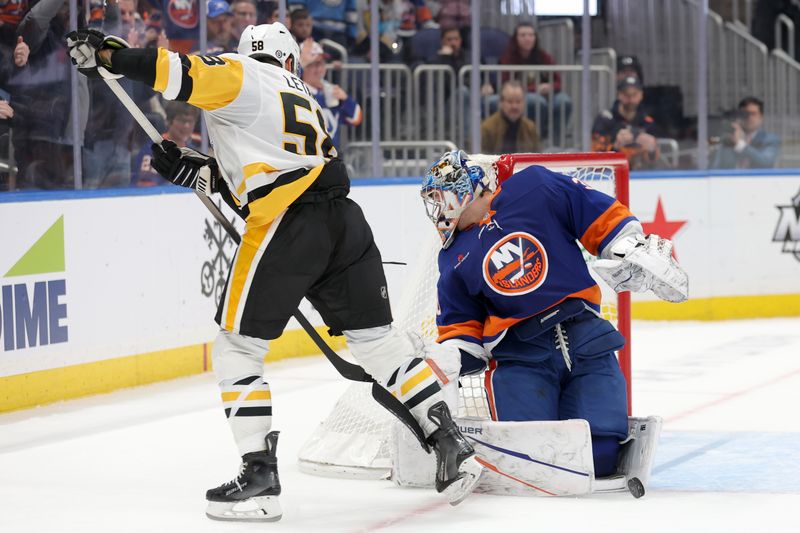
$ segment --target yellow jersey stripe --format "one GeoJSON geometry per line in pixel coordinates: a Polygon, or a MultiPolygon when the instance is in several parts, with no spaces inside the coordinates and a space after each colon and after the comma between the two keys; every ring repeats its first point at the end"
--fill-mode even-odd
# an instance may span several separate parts
{"type": "Polygon", "coordinates": [[[278,171],[278,169],[264,162],[258,162],[243,166],[243,178],[241,183],[237,189],[237,195],[241,195],[246,189],[246,180],[254,175],[262,173],[266,174],[278,171]]]}
{"type": "Polygon", "coordinates": [[[279,213],[285,209],[301,195],[314,182],[321,172],[325,164],[313,168],[308,174],[292,182],[275,189],[266,196],[249,203],[250,213],[247,217],[245,235],[253,228],[270,223],[279,213]]]}
{"type": "Polygon", "coordinates": [[[433,375],[431,368],[426,365],[426,366],[411,378],[404,383],[401,387],[401,395],[405,396],[407,393],[420,383],[429,377],[433,375]]]}
{"type": "Polygon", "coordinates": [[[222,394],[221,392],[222,401],[225,402],[233,401],[237,400],[240,394],[240,392],[223,392],[222,394]]]}
{"type": "Polygon", "coordinates": [[[225,330],[233,331],[238,308],[246,282],[249,276],[250,269],[256,267],[252,263],[270,227],[270,221],[265,224],[246,229],[243,236],[230,282],[228,298],[228,307],[225,319],[225,330]]]}
{"type": "Polygon", "coordinates": [[[158,48],[158,53],[156,63],[156,73],[154,86],[154,90],[162,93],[166,90],[169,78],[169,65],[170,61],[169,56],[169,50],[162,48],[158,48]]]}
{"type": "Polygon", "coordinates": [[[192,90],[188,100],[189,104],[209,111],[223,107],[231,103],[240,93],[243,83],[244,76],[242,64],[238,61],[218,56],[211,58],[215,61],[208,65],[199,56],[188,56],[190,63],[189,75],[192,79],[192,90]]]}
{"type": "Polygon", "coordinates": [[[271,391],[267,390],[260,390],[258,391],[254,391],[249,394],[244,400],[271,400],[271,391]]]}

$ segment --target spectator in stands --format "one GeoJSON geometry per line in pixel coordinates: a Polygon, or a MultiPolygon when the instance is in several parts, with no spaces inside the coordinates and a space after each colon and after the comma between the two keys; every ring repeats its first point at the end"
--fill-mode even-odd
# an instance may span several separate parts
{"type": "Polygon", "coordinates": [[[625,154],[632,169],[653,168],[658,165],[659,151],[656,137],[658,130],[652,116],[642,107],[643,91],[641,81],[635,77],[627,77],[617,84],[617,99],[610,110],[603,111],[596,117],[592,129],[592,151],[618,151],[625,154]]]}
{"type": "Polygon", "coordinates": [[[234,16],[233,22],[232,33],[233,40],[237,46],[243,31],[249,25],[256,25],[257,21],[257,9],[255,0],[234,0],[231,4],[232,11],[234,16]]]}
{"type": "MultiPolygon", "coordinates": [[[[141,17],[138,12],[138,0],[117,0],[116,4],[119,12],[119,19],[121,23],[121,29],[119,35],[123,37],[132,47],[144,47],[145,43],[144,35],[145,31],[145,25],[141,17]]],[[[108,15],[103,24],[108,28],[108,15]]]]}
{"type": "Polygon", "coordinates": [[[643,72],[641,64],[636,56],[626,55],[622,55],[617,58],[617,83],[628,77],[636,77],[643,85],[644,83],[643,72]]]}
{"type": "Polygon", "coordinates": [[[525,152],[539,152],[539,137],[536,124],[524,115],[525,105],[525,92],[521,83],[516,80],[509,80],[503,84],[500,95],[499,110],[486,119],[481,125],[481,150],[488,154],[499,154],[525,152]]]}
{"type": "Polygon", "coordinates": [[[208,0],[207,5],[207,50],[204,52],[209,55],[214,55],[223,53],[236,51],[239,42],[233,42],[232,35],[233,13],[231,7],[226,0],[208,0]]]}
{"type": "Polygon", "coordinates": [[[270,24],[278,21],[279,15],[279,7],[277,2],[272,0],[259,0],[257,3],[257,24],[270,24]]]}
{"type": "MultiPolygon", "coordinates": [[[[304,49],[310,50],[312,44],[315,42],[312,36],[313,32],[313,20],[308,10],[304,8],[298,8],[291,12],[289,16],[289,29],[301,47],[301,51],[304,49]]],[[[343,57],[342,52],[334,46],[329,46],[323,43],[319,43],[323,48],[326,58],[329,62],[329,66],[336,68],[341,67],[343,57]]]]}
{"type": "Polygon", "coordinates": [[[711,167],[720,169],[743,168],[773,168],[776,164],[780,148],[781,142],[778,136],[763,130],[764,111],[763,102],[756,97],[746,97],[738,104],[738,118],[731,123],[729,131],[721,138],[721,142],[712,159],[711,167]]]}
{"type": "Polygon", "coordinates": [[[302,78],[321,107],[325,121],[326,128],[337,150],[340,148],[340,140],[339,129],[340,125],[357,126],[361,124],[363,116],[361,106],[339,86],[329,82],[324,79],[327,68],[324,51],[318,43],[311,41],[308,52],[301,52],[301,65],[303,69],[302,78]]]}
{"type": "Polygon", "coordinates": [[[330,39],[346,47],[355,41],[357,30],[357,17],[356,0],[288,0],[290,11],[302,7],[307,9],[313,18],[314,22],[312,35],[317,42],[323,39],[330,39]]]}
{"type": "Polygon", "coordinates": [[[163,28],[163,21],[161,12],[157,10],[153,10],[149,15],[145,24],[144,40],[143,47],[146,48],[169,48],[169,41],[163,28]]]}
{"type": "Polygon", "coordinates": [[[74,187],[73,160],[73,143],[82,144],[88,109],[88,93],[86,79],[78,79],[77,96],[80,111],[77,117],[71,115],[71,91],[70,74],[72,70],[64,39],[69,23],[69,4],[63,0],[40,0],[25,15],[17,28],[18,35],[29,48],[28,65],[14,71],[7,82],[14,113],[14,125],[13,142],[18,169],[18,181],[20,188],[38,188],[49,189],[70,188],[74,187]],[[79,138],[73,138],[72,119],[77,121],[79,138]]]}
{"type": "Polygon", "coordinates": [[[289,30],[300,45],[307,40],[312,39],[313,20],[309,12],[306,8],[298,8],[291,12],[289,16],[290,21],[289,30]]]}
{"type": "MultiPolygon", "coordinates": [[[[467,51],[463,45],[462,31],[455,27],[441,29],[441,44],[436,61],[437,63],[447,65],[454,69],[454,75],[458,75],[459,70],[465,65],[470,63],[471,59],[467,51]]],[[[458,90],[461,96],[461,101],[463,106],[462,112],[465,134],[469,135],[470,123],[470,99],[469,78],[467,77],[466,82],[466,86],[460,86],[458,90]]],[[[487,90],[492,90],[490,85],[487,90]]],[[[480,63],[484,63],[482,57],[480,63]]]]}
{"type": "MultiPolygon", "coordinates": [[[[130,114],[102,80],[98,79],[89,79],[89,114],[82,152],[82,175],[83,187],[87,189],[122,187],[130,184],[131,160],[130,137],[133,127],[133,120],[130,114]]],[[[138,33],[133,35],[136,19],[132,10],[136,5],[130,0],[112,1],[106,3],[103,17],[97,28],[107,34],[124,35],[129,34],[138,40],[138,33]]],[[[119,83],[127,92],[132,94],[137,104],[141,105],[146,98],[139,94],[133,94],[132,82],[120,78],[119,83]]],[[[147,46],[147,41],[143,39],[138,45],[147,46]]],[[[161,32],[159,27],[156,37],[156,43],[161,32]]],[[[157,15],[151,20],[159,20],[157,15]]]]}
{"type": "MultiPolygon", "coordinates": [[[[175,101],[168,101],[165,105],[167,117],[167,131],[162,135],[164,139],[174,141],[179,148],[188,147],[196,150],[200,148],[196,140],[193,136],[194,129],[199,117],[199,109],[183,102],[175,101]]],[[[136,187],[159,186],[171,183],[160,176],[156,170],[151,166],[151,157],[152,153],[151,146],[152,142],[148,141],[140,149],[133,162],[133,172],[130,178],[130,185],[136,187]]]]}
{"type": "MultiPolygon", "coordinates": [[[[502,76],[503,82],[512,77],[526,80],[526,115],[539,125],[543,136],[548,137],[550,113],[553,113],[555,139],[557,143],[561,138],[562,127],[566,125],[571,115],[572,101],[562,90],[560,75],[556,72],[543,72],[523,75],[506,73],[502,76]]],[[[504,65],[556,65],[552,56],[541,48],[538,37],[532,24],[524,22],[517,25],[500,63],[504,65]]],[[[498,96],[492,95],[489,99],[489,108],[494,109],[498,96]]],[[[483,89],[484,94],[492,92],[492,86],[483,89]]]]}
{"type": "Polygon", "coordinates": [[[440,0],[439,5],[439,10],[435,18],[441,28],[453,28],[462,29],[470,27],[471,23],[471,11],[470,0],[440,0]]]}
{"type": "Polygon", "coordinates": [[[460,31],[457,27],[441,28],[441,46],[438,52],[437,63],[447,65],[453,68],[457,75],[459,71],[465,64],[470,63],[470,59],[465,48],[463,46],[463,39],[460,31]]]}

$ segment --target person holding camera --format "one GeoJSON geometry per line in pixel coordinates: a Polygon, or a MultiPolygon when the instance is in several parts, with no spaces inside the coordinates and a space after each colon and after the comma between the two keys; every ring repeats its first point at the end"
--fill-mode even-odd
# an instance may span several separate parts
{"type": "Polygon", "coordinates": [[[644,95],[641,80],[633,75],[620,80],[617,86],[617,99],[609,110],[602,111],[596,118],[592,128],[592,151],[617,151],[625,154],[632,170],[656,167],[659,161],[659,153],[657,141],[658,128],[653,118],[641,105],[644,95]]]}
{"type": "Polygon", "coordinates": [[[737,116],[720,139],[720,143],[712,159],[711,168],[721,169],[744,168],[773,168],[777,162],[781,141],[777,135],[766,132],[763,128],[763,102],[756,97],[746,97],[739,103],[737,116]]]}

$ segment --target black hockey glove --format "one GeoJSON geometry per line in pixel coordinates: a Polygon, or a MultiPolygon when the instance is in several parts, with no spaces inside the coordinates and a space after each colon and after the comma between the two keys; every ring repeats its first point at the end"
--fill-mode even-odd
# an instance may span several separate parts
{"type": "Polygon", "coordinates": [[[130,47],[126,40],[113,36],[107,36],[101,32],[93,29],[82,29],[68,33],[65,37],[72,63],[78,67],[79,72],[88,77],[95,78],[116,79],[123,76],[114,73],[110,70],[111,66],[102,60],[99,52],[106,49],[117,50],[130,47]]]}
{"type": "Polygon", "coordinates": [[[152,152],[153,156],[151,164],[161,176],[177,185],[198,190],[209,196],[214,192],[218,192],[220,176],[218,165],[214,158],[200,153],[189,148],[178,148],[174,142],[165,139],[159,144],[155,142],[152,146],[152,152]]]}

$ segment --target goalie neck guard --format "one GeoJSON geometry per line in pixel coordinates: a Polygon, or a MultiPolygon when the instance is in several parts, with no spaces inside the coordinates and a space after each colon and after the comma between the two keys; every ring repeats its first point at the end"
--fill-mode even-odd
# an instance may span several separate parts
{"type": "Polygon", "coordinates": [[[286,27],[279,22],[270,24],[264,24],[256,26],[250,25],[246,27],[241,36],[237,51],[238,53],[255,59],[270,58],[278,62],[281,66],[295,75],[299,73],[300,48],[294,38],[286,27]]]}
{"type": "Polygon", "coordinates": [[[482,167],[467,160],[467,155],[462,150],[455,150],[446,153],[431,165],[423,181],[421,192],[427,215],[434,224],[442,240],[442,247],[446,249],[451,243],[456,233],[458,221],[465,208],[486,189],[490,189],[489,180],[482,167]]]}

